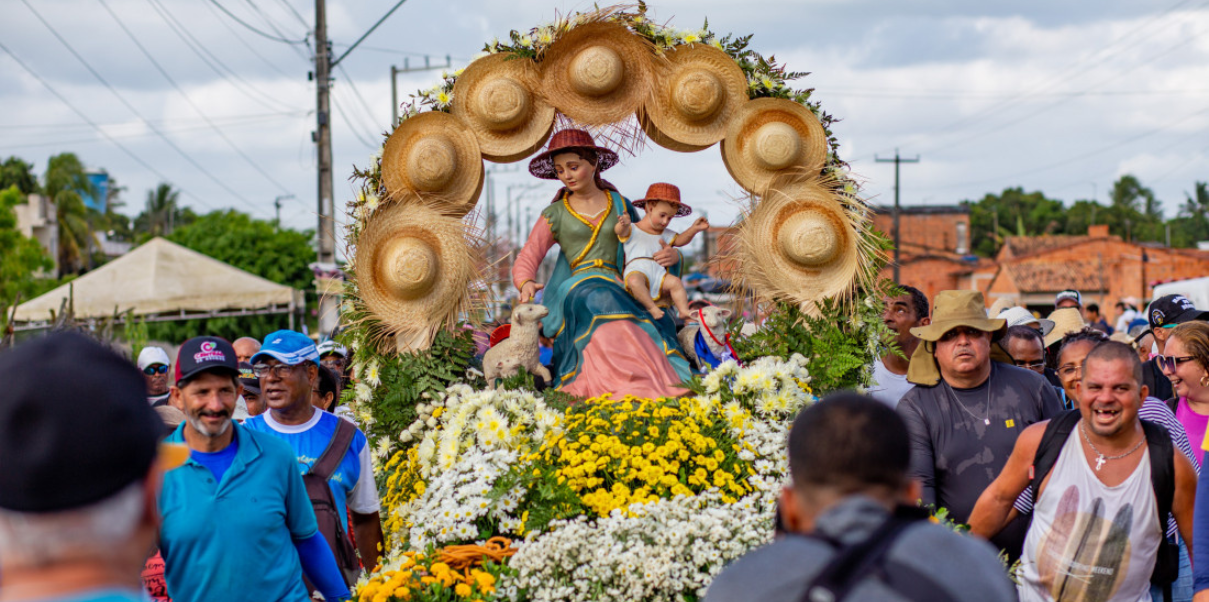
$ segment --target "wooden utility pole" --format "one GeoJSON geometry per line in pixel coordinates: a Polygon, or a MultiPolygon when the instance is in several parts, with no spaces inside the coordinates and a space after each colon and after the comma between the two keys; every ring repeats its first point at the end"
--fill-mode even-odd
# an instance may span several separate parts
{"type": "MultiPolygon", "coordinates": [[[[325,0],[315,0],[316,19],[315,24],[315,78],[317,99],[316,126],[314,141],[317,146],[318,186],[318,203],[317,260],[319,271],[333,270],[336,262],[335,246],[331,124],[330,112],[331,60],[331,47],[326,32],[326,11],[325,0]]],[[[338,321],[338,298],[326,292],[321,285],[319,294],[318,329],[321,336],[330,336],[338,321]]]]}
{"type": "Polygon", "coordinates": [[[893,221],[892,234],[894,244],[893,267],[893,278],[895,285],[900,284],[900,248],[901,244],[900,229],[900,164],[905,163],[919,163],[921,158],[917,155],[914,159],[904,159],[900,156],[897,148],[893,159],[885,159],[875,156],[875,161],[879,163],[886,163],[893,162],[895,166],[894,205],[892,216],[893,221]]]}

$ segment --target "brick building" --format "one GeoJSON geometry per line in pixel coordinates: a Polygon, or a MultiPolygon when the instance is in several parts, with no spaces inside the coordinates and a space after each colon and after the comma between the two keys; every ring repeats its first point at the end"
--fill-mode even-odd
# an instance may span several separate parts
{"type": "MultiPolygon", "coordinates": [[[[900,282],[917,287],[931,299],[940,291],[969,287],[968,279],[973,272],[990,261],[969,255],[969,239],[970,225],[968,208],[960,206],[900,206],[900,282]]],[[[874,228],[893,241],[893,216],[891,207],[875,207],[873,219],[874,228]]],[[[881,271],[881,277],[893,279],[893,265],[888,265],[881,271]]]]}

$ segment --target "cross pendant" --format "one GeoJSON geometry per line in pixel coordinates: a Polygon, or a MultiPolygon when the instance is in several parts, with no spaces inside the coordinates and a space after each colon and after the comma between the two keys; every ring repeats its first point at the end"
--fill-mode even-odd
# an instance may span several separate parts
{"type": "Polygon", "coordinates": [[[1103,465],[1106,461],[1106,458],[1102,454],[1097,456],[1096,463],[1096,468],[1095,466],[1096,471],[1100,471],[1103,465]]]}
{"type": "Polygon", "coordinates": [[[990,421],[989,418],[984,418],[984,424],[988,426],[990,425],[990,421]]]}

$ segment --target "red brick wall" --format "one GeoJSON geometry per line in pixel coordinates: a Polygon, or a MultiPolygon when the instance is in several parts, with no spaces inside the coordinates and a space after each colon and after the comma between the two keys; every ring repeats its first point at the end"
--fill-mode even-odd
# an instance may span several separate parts
{"type": "MultiPolygon", "coordinates": [[[[901,240],[903,247],[903,254],[914,254],[926,249],[941,251],[957,252],[958,223],[965,223],[965,253],[969,253],[969,214],[954,213],[946,214],[912,214],[902,213],[900,217],[901,240]]],[[[893,216],[889,213],[876,213],[874,217],[874,228],[882,233],[889,239],[893,240],[893,216]]]]}
{"type": "MultiPolygon", "coordinates": [[[[959,289],[962,276],[970,271],[970,266],[939,258],[921,258],[904,263],[900,270],[900,283],[920,289],[931,301],[939,291],[959,289]]],[[[887,279],[893,279],[893,269],[888,266],[881,271],[880,276],[887,279]]]]}

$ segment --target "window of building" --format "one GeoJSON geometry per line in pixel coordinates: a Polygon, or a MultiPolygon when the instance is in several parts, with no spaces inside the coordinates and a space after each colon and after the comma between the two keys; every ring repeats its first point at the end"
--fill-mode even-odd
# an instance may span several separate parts
{"type": "Polygon", "coordinates": [[[969,250],[968,237],[968,224],[964,221],[958,221],[956,224],[956,253],[962,255],[967,254],[969,250]]]}

